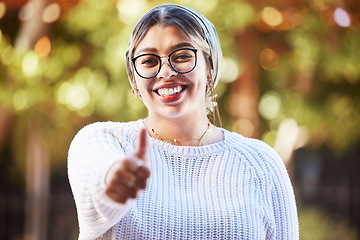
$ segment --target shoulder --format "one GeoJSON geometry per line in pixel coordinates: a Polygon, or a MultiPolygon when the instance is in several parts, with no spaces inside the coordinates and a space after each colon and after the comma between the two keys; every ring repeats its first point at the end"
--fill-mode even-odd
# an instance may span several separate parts
{"type": "Polygon", "coordinates": [[[261,140],[258,139],[245,137],[237,133],[224,130],[226,135],[228,139],[227,140],[234,150],[239,152],[242,153],[255,154],[255,156],[264,155],[269,155],[269,157],[275,157],[273,156],[274,154],[276,158],[278,155],[274,149],[266,143],[261,140]]]}
{"type": "Polygon", "coordinates": [[[139,134],[142,124],[141,120],[136,121],[126,122],[96,122],[85,126],[77,132],[70,146],[81,145],[87,145],[90,147],[97,146],[105,144],[117,144],[125,142],[131,142],[135,140],[139,134]]]}
{"type": "Polygon", "coordinates": [[[227,132],[232,149],[239,154],[240,154],[241,158],[248,162],[255,168],[264,173],[269,173],[274,170],[277,172],[286,172],[284,163],[277,152],[270,146],[266,143],[260,140],[252,138],[245,137],[239,134],[232,132],[227,132]]]}
{"type": "Polygon", "coordinates": [[[230,132],[229,137],[233,142],[231,149],[238,154],[240,162],[244,162],[250,166],[254,174],[261,183],[261,186],[264,188],[265,192],[269,189],[273,189],[282,184],[285,184],[290,190],[291,186],[289,179],[289,176],[283,161],[277,152],[270,146],[266,143],[258,139],[248,138],[235,133],[230,132]]]}
{"type": "Polygon", "coordinates": [[[110,122],[112,121],[104,122],[95,122],[85,126],[81,129],[80,129],[76,135],[76,137],[98,137],[103,135],[112,134],[119,132],[125,133],[126,132],[138,132],[140,128],[140,120],[136,121],[126,122],[110,122]]]}

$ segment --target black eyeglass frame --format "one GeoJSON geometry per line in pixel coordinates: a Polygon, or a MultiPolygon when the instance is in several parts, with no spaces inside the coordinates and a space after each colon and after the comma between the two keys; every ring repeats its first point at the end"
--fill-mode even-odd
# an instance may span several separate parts
{"type": "Polygon", "coordinates": [[[173,51],[167,56],[165,56],[161,57],[155,54],[151,54],[145,53],[147,54],[142,54],[138,56],[132,58],[132,62],[135,70],[137,74],[141,77],[145,79],[150,79],[156,77],[160,71],[163,64],[162,63],[162,58],[167,57],[168,59],[169,64],[172,70],[173,70],[177,73],[181,74],[185,74],[191,72],[196,67],[197,63],[197,52],[201,50],[197,49],[189,48],[181,48],[173,51]],[[171,56],[176,52],[181,50],[189,50],[194,52],[195,58],[195,62],[193,67],[188,71],[183,72],[181,71],[176,70],[174,66],[172,64],[170,60],[171,56]],[[160,62],[158,71],[152,76],[150,77],[145,77],[140,74],[137,69],[135,63],[136,60],[141,57],[146,55],[147,56],[153,56],[159,59],[159,63],[160,62]]]}

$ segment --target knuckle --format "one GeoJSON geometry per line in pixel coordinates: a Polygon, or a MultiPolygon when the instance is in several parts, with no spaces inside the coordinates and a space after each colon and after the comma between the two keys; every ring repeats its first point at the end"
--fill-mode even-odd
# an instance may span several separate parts
{"type": "Polygon", "coordinates": [[[130,198],[134,198],[133,199],[137,197],[137,192],[133,192],[130,194],[130,198]]]}
{"type": "Polygon", "coordinates": [[[146,179],[139,179],[138,184],[137,182],[137,187],[140,189],[145,189],[147,185],[147,183],[146,179]]]}
{"type": "Polygon", "coordinates": [[[122,175],[122,169],[118,169],[116,170],[114,175],[117,177],[121,177],[122,175]]]}
{"type": "Polygon", "coordinates": [[[127,168],[127,167],[129,164],[129,160],[128,159],[124,159],[121,163],[120,165],[121,169],[126,168],[127,168]]]}
{"type": "Polygon", "coordinates": [[[105,190],[105,195],[106,195],[110,197],[112,191],[111,191],[109,187],[108,186],[105,190]]]}
{"type": "Polygon", "coordinates": [[[139,169],[139,175],[138,173],[139,178],[144,179],[145,179],[149,178],[150,174],[150,170],[146,167],[141,167],[141,169],[139,169]]]}

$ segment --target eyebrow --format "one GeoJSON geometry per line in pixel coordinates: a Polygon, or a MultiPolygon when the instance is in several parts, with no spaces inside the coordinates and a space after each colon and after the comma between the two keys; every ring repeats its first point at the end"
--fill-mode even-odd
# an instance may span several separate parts
{"type": "MultiPolygon", "coordinates": [[[[187,47],[195,48],[194,45],[188,42],[182,42],[184,43],[180,43],[175,45],[170,48],[170,50],[171,52],[175,50],[180,48],[187,47]]],[[[156,53],[159,51],[155,48],[147,47],[149,48],[143,48],[138,51],[136,55],[140,55],[142,53],[148,53],[146,52],[156,53]]]]}

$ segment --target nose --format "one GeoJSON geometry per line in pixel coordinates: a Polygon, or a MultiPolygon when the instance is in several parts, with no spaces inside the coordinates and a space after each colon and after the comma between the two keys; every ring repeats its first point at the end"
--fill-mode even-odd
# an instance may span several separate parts
{"type": "Polygon", "coordinates": [[[169,62],[168,57],[162,57],[161,65],[160,70],[157,76],[160,78],[168,79],[173,76],[177,75],[177,73],[171,66],[169,62]]]}

